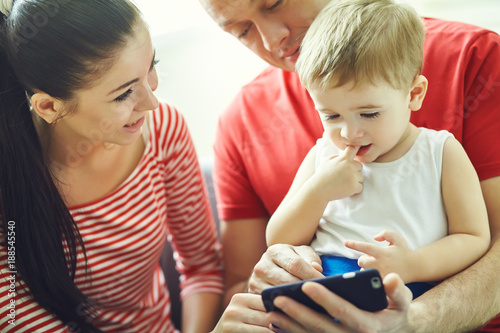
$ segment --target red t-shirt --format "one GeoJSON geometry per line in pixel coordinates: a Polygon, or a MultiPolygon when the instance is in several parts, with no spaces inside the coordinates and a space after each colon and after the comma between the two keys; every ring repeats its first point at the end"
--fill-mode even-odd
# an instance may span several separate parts
{"type": "MultiPolygon", "coordinates": [[[[219,215],[223,220],[265,217],[269,217],[275,210],[287,192],[304,157],[323,132],[321,121],[307,92],[300,83],[297,74],[270,67],[262,73],[242,90],[219,120],[215,147],[215,166],[214,173],[219,215]]],[[[416,125],[438,130],[445,129],[453,133],[463,145],[482,180],[500,175],[500,36],[492,31],[466,24],[425,18],[427,36],[425,44],[423,74],[428,78],[429,88],[421,110],[412,113],[411,121],[416,125]]]]}

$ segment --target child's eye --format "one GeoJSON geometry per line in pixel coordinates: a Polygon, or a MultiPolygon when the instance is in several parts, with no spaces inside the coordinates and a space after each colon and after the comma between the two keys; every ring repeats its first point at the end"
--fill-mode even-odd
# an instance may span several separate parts
{"type": "Polygon", "coordinates": [[[380,113],[379,112],[375,112],[373,113],[365,113],[361,115],[363,117],[369,119],[374,119],[380,115],[380,113]]]}
{"type": "Polygon", "coordinates": [[[279,6],[281,4],[282,0],[279,0],[275,2],[271,7],[270,7],[266,9],[270,11],[272,10],[279,6]]]}
{"type": "Polygon", "coordinates": [[[324,120],[326,121],[330,120],[334,120],[338,118],[340,116],[338,115],[324,115],[324,120]]]}
{"type": "Polygon", "coordinates": [[[128,89],[126,92],[119,96],[114,99],[115,102],[121,102],[126,100],[130,95],[133,92],[132,89],[128,89]]]}

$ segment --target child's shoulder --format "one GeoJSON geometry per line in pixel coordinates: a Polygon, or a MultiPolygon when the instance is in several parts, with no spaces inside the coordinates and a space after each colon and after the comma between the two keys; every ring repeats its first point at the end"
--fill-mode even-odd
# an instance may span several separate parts
{"type": "Polygon", "coordinates": [[[450,132],[446,130],[437,130],[423,127],[419,127],[420,135],[421,136],[428,139],[432,139],[445,140],[449,138],[454,138],[454,135],[450,132]]]}

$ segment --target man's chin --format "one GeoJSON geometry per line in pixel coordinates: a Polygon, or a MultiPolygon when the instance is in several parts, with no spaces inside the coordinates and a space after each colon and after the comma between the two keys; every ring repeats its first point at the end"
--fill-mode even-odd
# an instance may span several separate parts
{"type": "Polygon", "coordinates": [[[285,61],[286,60],[278,62],[274,61],[272,62],[268,61],[269,64],[273,66],[281,69],[287,71],[291,72],[295,72],[295,62],[285,61]]]}

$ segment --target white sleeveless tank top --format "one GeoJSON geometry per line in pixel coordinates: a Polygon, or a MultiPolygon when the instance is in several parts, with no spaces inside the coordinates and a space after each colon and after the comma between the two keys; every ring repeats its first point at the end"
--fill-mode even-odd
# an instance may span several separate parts
{"type": "MultiPolygon", "coordinates": [[[[322,218],[311,245],[320,255],[324,254],[342,256],[356,260],[362,253],[344,247],[344,240],[349,239],[381,244],[372,239],[374,235],[386,229],[391,230],[403,236],[410,249],[417,249],[440,239],[448,234],[447,219],[441,192],[442,159],[444,143],[452,134],[446,131],[436,131],[420,127],[420,133],[410,150],[398,160],[386,163],[374,163],[363,164],[363,192],[354,196],[329,202],[322,218]]],[[[325,135],[317,141],[316,169],[321,160],[342,152],[325,135]]]]}

